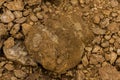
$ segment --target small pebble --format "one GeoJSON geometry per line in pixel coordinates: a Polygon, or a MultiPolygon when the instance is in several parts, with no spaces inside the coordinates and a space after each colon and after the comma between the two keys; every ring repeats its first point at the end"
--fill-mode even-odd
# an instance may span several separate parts
{"type": "Polygon", "coordinates": [[[102,28],[106,28],[110,23],[110,19],[106,18],[105,19],[104,18],[100,24],[102,28]]]}
{"type": "Polygon", "coordinates": [[[111,12],[110,10],[102,10],[102,13],[107,16],[109,16],[111,12]]]}
{"type": "Polygon", "coordinates": [[[105,57],[106,61],[110,61],[110,54],[107,54],[106,52],[105,57]]]}
{"type": "Polygon", "coordinates": [[[19,80],[17,78],[13,76],[12,78],[11,76],[11,80],[19,80]]]}
{"type": "Polygon", "coordinates": [[[118,13],[114,12],[112,12],[111,15],[113,17],[117,17],[118,15],[118,13]]]}
{"type": "Polygon", "coordinates": [[[77,70],[78,68],[79,70],[84,68],[85,67],[81,64],[78,64],[77,66],[77,70]]]}
{"type": "Polygon", "coordinates": [[[111,38],[111,36],[110,35],[106,35],[103,37],[107,40],[110,40],[111,38]]]}
{"type": "Polygon", "coordinates": [[[94,34],[101,34],[101,35],[105,34],[106,30],[102,29],[98,27],[97,28],[93,28],[92,30],[94,34]]]}
{"type": "Polygon", "coordinates": [[[82,4],[86,2],[84,0],[80,0],[78,1],[82,4]]]}
{"type": "Polygon", "coordinates": [[[10,32],[10,34],[15,35],[17,32],[18,34],[18,32],[20,29],[20,24],[15,24],[12,28],[10,32]]]}
{"type": "Polygon", "coordinates": [[[93,50],[92,51],[93,53],[97,52],[101,49],[100,46],[96,46],[98,45],[94,46],[93,50]]]}
{"type": "Polygon", "coordinates": [[[78,4],[78,0],[72,0],[70,1],[72,5],[77,5],[78,4]]]}
{"type": "Polygon", "coordinates": [[[86,51],[91,52],[92,51],[92,47],[85,47],[85,49],[86,51]]]}
{"type": "Polygon", "coordinates": [[[120,67],[120,59],[119,57],[116,61],[116,65],[120,67]]]}
{"type": "Polygon", "coordinates": [[[99,63],[101,63],[105,60],[103,56],[101,55],[96,54],[92,54],[90,57],[90,64],[97,65],[99,63]]]}
{"type": "Polygon", "coordinates": [[[16,18],[21,18],[23,16],[22,13],[23,12],[17,11],[16,11],[12,14],[14,14],[16,18]]]}
{"type": "Polygon", "coordinates": [[[110,47],[109,50],[111,52],[115,49],[112,47],[110,47]]]}
{"type": "Polygon", "coordinates": [[[16,22],[18,24],[24,23],[27,19],[26,17],[20,17],[22,18],[18,18],[13,21],[16,22]]]}
{"type": "Polygon", "coordinates": [[[7,35],[7,29],[6,29],[4,24],[0,23],[0,38],[1,38],[6,35],[7,35]]]}
{"type": "Polygon", "coordinates": [[[111,6],[113,7],[117,7],[118,5],[118,4],[117,0],[111,0],[111,6]]]}
{"type": "Polygon", "coordinates": [[[40,12],[41,11],[41,7],[38,7],[34,9],[33,12],[40,12]]]}
{"type": "Polygon", "coordinates": [[[110,63],[113,64],[117,58],[117,54],[114,52],[113,51],[110,55],[110,63]]]}
{"type": "Polygon", "coordinates": [[[0,70],[0,77],[2,77],[4,69],[2,67],[0,70]]]}
{"type": "Polygon", "coordinates": [[[115,41],[112,37],[109,41],[109,43],[113,44],[115,41]]]}
{"type": "Polygon", "coordinates": [[[88,56],[85,56],[82,58],[82,62],[84,66],[87,66],[89,63],[87,57],[88,56]]]}
{"type": "Polygon", "coordinates": [[[109,47],[109,42],[107,41],[102,43],[101,42],[101,46],[104,47],[102,48],[109,47]]]}
{"type": "Polygon", "coordinates": [[[10,22],[9,24],[8,22],[7,29],[8,30],[10,31],[14,24],[12,23],[14,22],[10,22]]]}
{"type": "Polygon", "coordinates": [[[117,49],[117,55],[120,55],[120,49],[117,49]]]}
{"type": "Polygon", "coordinates": [[[31,14],[30,17],[30,19],[34,22],[38,21],[38,18],[33,14],[31,14]]]}
{"type": "Polygon", "coordinates": [[[119,28],[116,22],[112,22],[112,23],[108,25],[107,29],[113,33],[120,31],[119,30],[119,28]]]}
{"type": "Polygon", "coordinates": [[[25,78],[27,75],[24,71],[20,70],[14,70],[14,73],[17,78],[25,78]]]}
{"type": "Polygon", "coordinates": [[[84,80],[85,79],[85,75],[81,70],[77,70],[79,71],[76,71],[76,80],[84,80]]]}
{"type": "Polygon", "coordinates": [[[120,38],[120,31],[118,31],[118,35],[120,38]]]}
{"type": "Polygon", "coordinates": [[[120,22],[120,13],[116,19],[116,22],[120,22]]]}
{"type": "Polygon", "coordinates": [[[14,68],[13,64],[6,64],[5,67],[8,71],[14,70],[14,68]]]}
{"type": "Polygon", "coordinates": [[[25,23],[23,24],[22,25],[22,31],[24,35],[26,35],[32,27],[30,24],[25,23]]]}
{"type": "MultiPolygon", "coordinates": [[[[120,78],[120,74],[118,70],[113,66],[110,64],[106,64],[104,67],[103,65],[100,69],[99,67],[99,71],[98,69],[101,80],[119,80],[120,78]]],[[[99,80],[99,79],[98,78],[98,80],[99,80]]]]}
{"type": "Polygon", "coordinates": [[[4,45],[6,48],[10,48],[14,46],[15,45],[14,38],[13,37],[9,37],[4,43],[4,45]]]}
{"type": "Polygon", "coordinates": [[[7,63],[3,61],[1,62],[0,63],[0,68],[1,68],[7,63]]]}
{"type": "Polygon", "coordinates": [[[95,17],[94,15],[94,23],[98,24],[100,22],[100,18],[97,14],[95,17]]]}
{"type": "Polygon", "coordinates": [[[36,16],[39,18],[37,19],[41,19],[40,20],[44,18],[42,14],[39,12],[37,14],[36,12],[36,16]]]}
{"type": "Polygon", "coordinates": [[[3,23],[7,23],[12,22],[15,18],[14,14],[9,10],[6,10],[0,17],[0,18],[3,23]]]}
{"type": "Polygon", "coordinates": [[[18,32],[18,33],[14,35],[14,38],[18,39],[22,39],[23,38],[23,34],[20,32],[18,32]]]}
{"type": "Polygon", "coordinates": [[[30,12],[29,10],[25,10],[23,13],[23,16],[27,16],[31,13],[30,12]]]}

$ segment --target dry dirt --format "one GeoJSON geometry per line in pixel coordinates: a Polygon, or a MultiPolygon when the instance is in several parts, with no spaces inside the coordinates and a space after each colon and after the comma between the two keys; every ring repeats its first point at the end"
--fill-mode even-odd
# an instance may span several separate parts
{"type": "Polygon", "coordinates": [[[120,22],[120,0],[0,0],[0,80],[120,80],[120,22]]]}

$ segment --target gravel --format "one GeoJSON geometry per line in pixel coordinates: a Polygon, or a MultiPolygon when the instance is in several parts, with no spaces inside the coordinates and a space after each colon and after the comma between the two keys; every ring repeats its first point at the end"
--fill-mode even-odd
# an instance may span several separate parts
{"type": "Polygon", "coordinates": [[[39,79],[46,80],[120,80],[120,70],[119,72],[120,64],[120,7],[120,0],[62,0],[0,0],[0,80],[41,80],[39,79]],[[40,34],[41,36],[34,41],[34,34],[40,34]],[[26,44],[26,37],[27,39],[29,34],[29,40],[26,44]],[[72,55],[68,55],[69,52],[72,55]],[[78,38],[81,39],[79,42],[78,38]],[[84,48],[79,48],[82,46],[84,48]],[[32,43],[34,42],[34,46],[32,43]],[[54,41],[54,46],[53,44],[54,41]]]}

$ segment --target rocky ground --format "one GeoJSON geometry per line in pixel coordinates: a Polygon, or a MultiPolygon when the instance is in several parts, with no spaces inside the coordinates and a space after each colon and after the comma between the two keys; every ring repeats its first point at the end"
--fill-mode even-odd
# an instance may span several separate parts
{"type": "Polygon", "coordinates": [[[0,0],[0,80],[120,80],[120,22],[120,0],[0,0]]]}

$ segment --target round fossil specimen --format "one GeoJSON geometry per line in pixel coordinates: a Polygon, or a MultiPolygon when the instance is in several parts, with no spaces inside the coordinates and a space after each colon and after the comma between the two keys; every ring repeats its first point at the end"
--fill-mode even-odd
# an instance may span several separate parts
{"type": "MultiPolygon", "coordinates": [[[[59,16],[61,17],[52,19],[48,19],[45,24],[47,25],[42,27],[40,24],[38,24],[33,26],[33,27],[26,37],[25,41],[25,45],[29,53],[33,58],[34,59],[44,67],[45,69],[53,71],[58,73],[62,73],[71,68],[75,67],[80,61],[84,51],[85,42],[83,41],[88,38],[84,38],[89,36],[86,36],[86,35],[88,31],[87,30],[83,31],[79,20],[77,20],[76,21],[77,17],[69,16],[59,16]],[[85,35],[84,33],[85,31],[85,35]]],[[[84,28],[85,30],[85,27],[84,28]]]]}

